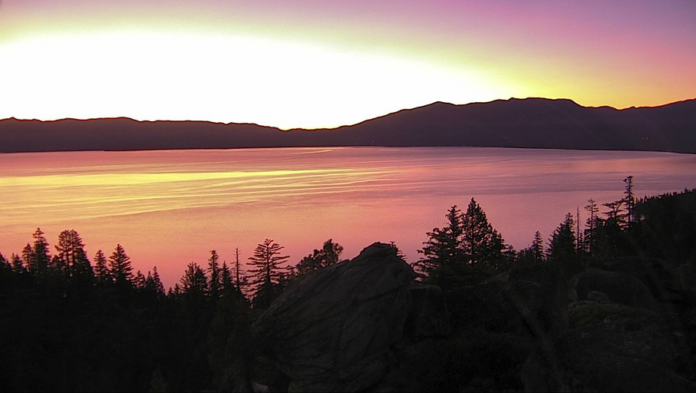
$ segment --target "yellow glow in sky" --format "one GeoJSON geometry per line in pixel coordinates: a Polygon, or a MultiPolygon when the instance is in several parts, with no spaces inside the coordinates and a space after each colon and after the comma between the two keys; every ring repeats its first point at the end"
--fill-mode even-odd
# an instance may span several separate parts
{"type": "Polygon", "coordinates": [[[0,119],[11,117],[48,120],[62,118],[129,117],[140,120],[204,120],[222,122],[248,122],[285,128],[332,127],[354,123],[399,110],[441,101],[462,104],[514,97],[569,98],[584,106],[653,106],[696,97],[696,4],[690,0],[674,0],[667,4],[636,0],[589,2],[434,0],[346,1],[326,2],[310,0],[202,0],[194,2],[186,0],[3,0],[0,4],[0,119]]]}
{"type": "Polygon", "coordinates": [[[450,69],[408,59],[289,41],[272,40],[243,36],[162,33],[131,31],[115,33],[47,35],[32,37],[0,46],[0,58],[14,60],[4,64],[0,82],[5,92],[0,99],[0,117],[37,118],[48,120],[68,117],[83,118],[128,116],[140,120],[206,120],[220,122],[249,122],[286,128],[299,127],[313,128],[351,124],[396,110],[427,104],[434,101],[493,100],[505,92],[481,74],[465,69],[450,69]]]}

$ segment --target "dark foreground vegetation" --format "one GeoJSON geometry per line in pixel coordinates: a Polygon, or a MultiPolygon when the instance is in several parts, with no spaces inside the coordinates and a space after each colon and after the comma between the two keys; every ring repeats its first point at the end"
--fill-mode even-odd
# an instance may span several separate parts
{"type": "Polygon", "coordinates": [[[591,199],[584,210],[585,221],[569,213],[545,243],[538,231],[530,247],[516,252],[489,223],[482,208],[472,198],[464,212],[453,205],[446,214],[446,225],[428,233],[419,261],[410,266],[402,261],[397,245],[373,244],[352,261],[340,261],[342,247],[330,240],[291,268],[280,267],[289,259],[272,239],[261,242],[247,262],[222,263],[214,250],[204,267],[191,262],[177,286],[165,292],[156,268],[146,274],[133,271],[127,252],[119,244],[109,256],[100,251],[90,259],[76,230],[63,231],[52,251],[40,228],[20,255],[0,256],[0,391],[248,391],[255,389],[307,391],[602,391],[613,390],[694,391],[696,351],[696,190],[635,200],[630,176],[623,199],[599,205],[591,199]]]}

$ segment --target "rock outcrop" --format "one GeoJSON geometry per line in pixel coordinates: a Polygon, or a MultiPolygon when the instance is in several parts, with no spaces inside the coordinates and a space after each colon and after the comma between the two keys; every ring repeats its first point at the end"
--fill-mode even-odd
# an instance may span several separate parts
{"type": "Polygon", "coordinates": [[[657,311],[657,304],[648,287],[638,279],[628,274],[592,269],[574,276],[570,281],[569,286],[569,296],[571,300],[576,301],[590,300],[591,294],[598,296],[601,294],[605,295],[608,301],[636,308],[640,308],[653,311],[657,311]]]}
{"type": "Polygon", "coordinates": [[[640,261],[632,266],[623,261],[609,265],[610,270],[586,269],[570,264],[542,264],[518,267],[474,285],[443,291],[438,287],[413,282],[415,275],[411,267],[398,257],[390,245],[374,243],[352,261],[345,261],[313,273],[288,288],[254,324],[253,333],[285,384],[278,389],[293,391],[363,391],[376,392],[452,390],[466,391],[498,388],[515,391],[696,391],[692,336],[689,332],[696,326],[696,307],[686,308],[684,289],[678,288],[667,265],[654,260],[640,261]],[[673,312],[680,307],[685,309],[677,315],[673,312]]]}
{"type": "Polygon", "coordinates": [[[412,268],[396,255],[394,248],[385,244],[376,243],[364,249],[354,260],[341,262],[315,272],[284,292],[257,321],[253,327],[254,334],[258,337],[263,347],[270,351],[280,371],[290,379],[289,391],[360,391],[377,384],[388,372],[394,357],[390,348],[402,340],[406,321],[411,307],[411,298],[409,286],[416,276],[412,268]]]}

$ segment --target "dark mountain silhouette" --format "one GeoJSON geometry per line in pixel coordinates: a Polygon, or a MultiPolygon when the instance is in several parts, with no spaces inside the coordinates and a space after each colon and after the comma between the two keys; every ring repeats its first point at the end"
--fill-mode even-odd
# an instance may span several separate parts
{"type": "Polygon", "coordinates": [[[527,98],[458,105],[439,102],[417,108],[404,110],[349,126],[332,129],[295,129],[286,131],[252,124],[229,124],[193,121],[137,121],[127,118],[45,121],[8,119],[0,121],[0,152],[21,152],[99,150],[197,149],[214,148],[324,146],[468,146],[616,150],[645,150],[696,153],[696,99],[655,107],[631,108],[620,110],[609,107],[583,107],[570,100],[527,98]]]}

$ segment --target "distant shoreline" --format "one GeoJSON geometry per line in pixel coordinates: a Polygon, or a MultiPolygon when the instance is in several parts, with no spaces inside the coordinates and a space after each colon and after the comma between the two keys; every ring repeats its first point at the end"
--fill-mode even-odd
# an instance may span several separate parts
{"type": "Polygon", "coordinates": [[[0,153],[79,151],[134,151],[200,149],[313,147],[481,147],[616,151],[645,151],[696,154],[696,99],[655,107],[633,108],[619,110],[608,107],[583,107],[570,100],[555,100],[532,98],[459,105],[438,102],[418,108],[407,109],[352,125],[329,129],[299,129],[285,130],[252,124],[218,123],[195,121],[138,121],[128,118],[116,118],[83,120],[69,119],[49,121],[6,119],[0,121],[0,153]]]}
{"type": "Polygon", "coordinates": [[[288,146],[266,147],[243,147],[221,148],[198,148],[148,149],[94,150],[62,150],[40,151],[4,152],[0,151],[0,155],[33,154],[72,153],[85,153],[89,152],[98,153],[102,152],[107,153],[150,152],[181,151],[218,151],[241,150],[267,150],[290,149],[328,149],[351,148],[409,149],[432,148],[461,148],[484,149],[502,149],[525,150],[551,150],[566,151],[589,152],[593,151],[600,152],[608,152],[663,153],[689,155],[696,155],[696,152],[687,152],[656,150],[597,149],[583,149],[540,147],[517,147],[495,146],[389,146],[367,145],[333,145],[331,146],[288,146]]]}

